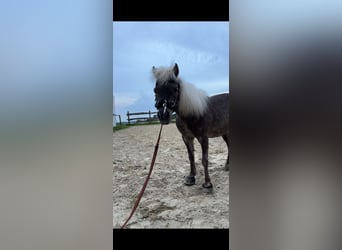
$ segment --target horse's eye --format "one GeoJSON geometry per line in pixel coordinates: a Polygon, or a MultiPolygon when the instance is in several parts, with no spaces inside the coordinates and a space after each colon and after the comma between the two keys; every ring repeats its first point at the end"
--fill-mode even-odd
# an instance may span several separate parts
{"type": "Polygon", "coordinates": [[[158,101],[155,103],[155,107],[159,109],[160,108],[162,107],[162,103],[164,103],[162,101],[158,101]]]}
{"type": "Polygon", "coordinates": [[[174,101],[170,101],[169,103],[169,107],[172,108],[176,107],[175,106],[175,102],[174,101]]]}
{"type": "Polygon", "coordinates": [[[173,87],[172,90],[172,92],[177,93],[178,91],[178,87],[173,87]]]}

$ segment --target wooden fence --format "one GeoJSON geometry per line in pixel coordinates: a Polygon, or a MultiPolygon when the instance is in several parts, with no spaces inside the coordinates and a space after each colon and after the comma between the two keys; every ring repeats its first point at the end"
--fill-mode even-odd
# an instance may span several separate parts
{"type": "Polygon", "coordinates": [[[127,115],[127,120],[129,125],[131,122],[132,121],[138,121],[136,122],[143,121],[149,121],[158,120],[158,119],[155,114],[157,114],[157,112],[151,112],[150,110],[147,112],[142,112],[130,113],[128,110],[127,115]]]}
{"type": "Polygon", "coordinates": [[[114,117],[119,117],[119,124],[121,125],[122,124],[121,120],[121,116],[119,115],[113,114],[114,117]]]}

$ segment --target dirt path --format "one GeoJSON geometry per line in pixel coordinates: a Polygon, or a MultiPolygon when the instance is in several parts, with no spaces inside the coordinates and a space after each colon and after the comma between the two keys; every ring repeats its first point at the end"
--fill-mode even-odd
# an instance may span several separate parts
{"type": "MultiPolygon", "coordinates": [[[[207,193],[203,191],[201,186],[204,181],[203,170],[201,163],[201,151],[199,143],[195,140],[195,160],[197,168],[197,176],[196,185],[188,187],[183,184],[183,180],[190,170],[187,150],[174,123],[163,127],[158,154],[152,175],[138,208],[126,228],[229,228],[229,172],[223,170],[227,154],[227,146],[221,137],[209,139],[209,172],[214,189],[212,193],[207,193]]],[[[119,228],[128,216],[147,175],[154,149],[160,125],[149,125],[147,126],[136,126],[113,133],[113,228],[119,228]]]]}

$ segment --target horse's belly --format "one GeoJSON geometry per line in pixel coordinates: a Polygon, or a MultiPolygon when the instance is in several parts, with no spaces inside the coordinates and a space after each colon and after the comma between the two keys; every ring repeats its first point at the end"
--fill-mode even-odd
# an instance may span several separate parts
{"type": "Polygon", "coordinates": [[[207,136],[208,138],[212,138],[221,136],[225,134],[228,134],[228,129],[225,127],[221,128],[211,129],[207,131],[207,136]]]}
{"type": "Polygon", "coordinates": [[[207,137],[209,138],[213,138],[218,137],[223,135],[225,133],[208,133],[207,137]]]}
{"type": "Polygon", "coordinates": [[[223,135],[228,134],[228,124],[226,123],[221,122],[220,124],[216,124],[220,122],[217,122],[215,125],[211,124],[206,124],[205,120],[199,119],[197,121],[191,120],[182,120],[178,118],[176,122],[177,127],[183,136],[196,137],[206,136],[209,138],[219,137],[223,135]]]}

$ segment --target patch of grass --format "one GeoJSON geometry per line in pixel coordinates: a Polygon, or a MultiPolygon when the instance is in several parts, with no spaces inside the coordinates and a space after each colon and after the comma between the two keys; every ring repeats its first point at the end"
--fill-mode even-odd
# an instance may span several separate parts
{"type": "MultiPolygon", "coordinates": [[[[153,125],[160,124],[160,121],[158,120],[153,120],[151,121],[145,121],[137,122],[130,124],[125,123],[120,125],[118,125],[114,127],[113,128],[113,132],[123,129],[133,126],[138,126],[153,125]]],[[[175,123],[175,119],[172,119],[170,123],[175,123]]]]}
{"type": "Polygon", "coordinates": [[[126,124],[121,124],[123,125],[117,125],[114,127],[113,128],[113,132],[123,129],[127,128],[130,126],[126,124]]]}
{"type": "Polygon", "coordinates": [[[123,129],[133,126],[140,126],[151,125],[160,124],[160,122],[158,121],[149,121],[147,122],[138,122],[131,124],[126,124],[118,125],[114,127],[113,128],[113,132],[123,129]]]}

